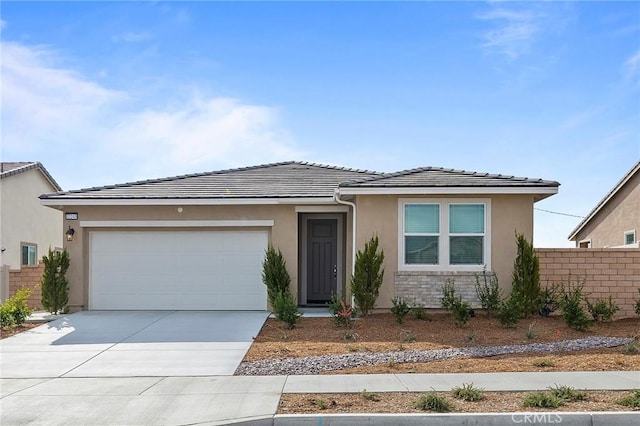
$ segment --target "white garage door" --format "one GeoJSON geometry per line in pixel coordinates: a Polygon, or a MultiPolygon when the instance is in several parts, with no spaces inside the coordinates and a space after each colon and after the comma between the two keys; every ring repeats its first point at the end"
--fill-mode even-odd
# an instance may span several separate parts
{"type": "Polygon", "coordinates": [[[261,269],[268,238],[266,231],[130,231],[90,232],[90,263],[89,308],[94,310],[109,309],[228,310],[266,310],[266,288],[261,280],[261,269]]]}

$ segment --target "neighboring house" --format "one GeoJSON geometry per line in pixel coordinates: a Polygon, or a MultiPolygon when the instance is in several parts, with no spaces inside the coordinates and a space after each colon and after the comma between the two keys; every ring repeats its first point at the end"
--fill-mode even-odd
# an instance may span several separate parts
{"type": "Polygon", "coordinates": [[[43,206],[38,198],[43,192],[61,191],[60,187],[40,162],[1,162],[0,167],[0,243],[1,247],[0,262],[3,272],[0,276],[0,285],[2,301],[8,296],[8,269],[19,269],[23,267],[35,266],[50,247],[54,249],[62,249],[62,213],[43,206]]]}
{"type": "Polygon", "coordinates": [[[291,278],[291,289],[301,305],[327,304],[333,294],[349,298],[349,284],[355,251],[376,234],[385,253],[385,274],[377,307],[388,308],[395,294],[430,307],[440,307],[440,288],[446,279],[453,278],[460,293],[475,298],[475,275],[485,269],[496,272],[503,286],[510,286],[512,267],[516,254],[515,231],[533,238],[533,203],[558,192],[558,182],[428,167],[387,174],[299,162],[286,162],[41,195],[42,204],[65,212],[71,220],[65,220],[63,228],[75,230],[73,241],[64,242],[72,258],[69,273],[71,309],[224,309],[267,310],[266,288],[261,281],[262,260],[269,243],[283,252],[291,278]]]}
{"type": "Polygon", "coordinates": [[[595,207],[580,223],[569,236],[569,240],[576,242],[576,247],[589,248],[624,247],[640,247],[640,160],[595,207]]]}

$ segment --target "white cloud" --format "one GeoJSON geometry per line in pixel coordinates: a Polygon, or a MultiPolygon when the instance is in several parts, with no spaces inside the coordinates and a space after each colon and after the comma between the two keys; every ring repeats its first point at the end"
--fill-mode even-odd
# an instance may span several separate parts
{"type": "Polygon", "coordinates": [[[630,57],[625,61],[624,66],[627,75],[629,79],[636,82],[637,85],[640,86],[640,50],[630,57]]]}
{"type": "Polygon", "coordinates": [[[512,5],[499,2],[491,4],[492,10],[478,15],[478,19],[490,22],[494,26],[483,34],[484,42],[483,47],[489,51],[503,55],[513,61],[530,52],[535,42],[542,37],[563,28],[568,20],[573,19],[568,6],[537,4],[533,7],[524,8],[521,4],[512,5]],[[556,13],[553,7],[562,7],[561,13],[556,13]]]}
{"type": "Polygon", "coordinates": [[[1,19],[0,20],[0,30],[3,30],[8,27],[6,26],[8,25],[6,21],[1,19]]]}
{"type": "Polygon", "coordinates": [[[59,177],[64,189],[115,183],[129,180],[211,170],[219,168],[296,158],[300,155],[287,131],[280,123],[277,109],[269,106],[251,104],[239,99],[202,96],[195,95],[180,103],[174,99],[163,99],[164,106],[149,99],[136,99],[124,92],[109,89],[70,69],[55,65],[59,58],[51,50],[41,47],[30,47],[15,43],[2,43],[2,153],[5,160],[36,159],[46,164],[65,163],[75,165],[66,171],[70,177],[59,177]]]}

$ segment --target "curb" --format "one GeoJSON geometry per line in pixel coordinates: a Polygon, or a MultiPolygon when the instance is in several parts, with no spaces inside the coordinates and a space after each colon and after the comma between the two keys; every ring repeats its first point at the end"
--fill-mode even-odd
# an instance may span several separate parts
{"type": "Polygon", "coordinates": [[[414,426],[427,424],[437,426],[480,425],[495,426],[530,425],[532,424],[543,425],[596,426],[637,426],[640,421],[640,412],[515,412],[513,413],[469,413],[447,414],[368,414],[364,413],[352,414],[333,414],[321,415],[313,414],[291,415],[279,415],[231,423],[235,425],[258,426],[290,426],[303,425],[326,426],[338,425],[343,426],[358,425],[399,425],[414,426]]]}

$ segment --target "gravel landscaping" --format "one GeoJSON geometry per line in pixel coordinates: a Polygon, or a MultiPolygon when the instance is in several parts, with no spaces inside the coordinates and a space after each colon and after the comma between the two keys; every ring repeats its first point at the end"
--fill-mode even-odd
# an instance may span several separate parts
{"type": "Polygon", "coordinates": [[[243,362],[236,371],[235,375],[311,375],[329,371],[384,364],[428,362],[465,357],[476,357],[480,358],[511,354],[534,353],[549,353],[575,351],[622,346],[632,341],[632,338],[614,337],[590,336],[589,337],[545,343],[537,343],[510,345],[482,346],[428,350],[413,350],[386,352],[362,352],[343,354],[332,354],[291,358],[267,359],[243,362]]]}

